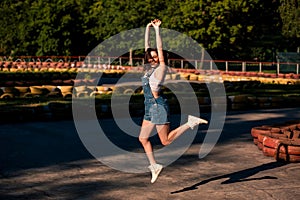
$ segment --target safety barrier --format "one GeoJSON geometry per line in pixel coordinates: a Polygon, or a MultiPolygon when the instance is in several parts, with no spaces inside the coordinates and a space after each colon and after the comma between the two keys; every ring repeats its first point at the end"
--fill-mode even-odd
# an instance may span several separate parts
{"type": "MultiPolygon", "coordinates": [[[[130,59],[129,57],[97,57],[75,56],[39,56],[41,57],[33,56],[20,56],[17,58],[10,58],[3,56],[0,59],[0,68],[6,68],[3,70],[22,70],[22,68],[34,68],[37,70],[36,68],[60,68],[75,67],[84,66],[101,67],[105,68],[111,65],[120,66],[127,66],[131,67],[142,66],[144,63],[144,59],[140,57],[135,57],[130,59]]],[[[169,62],[168,65],[173,68],[180,69],[193,69],[195,68],[199,70],[218,70],[226,72],[234,72],[234,71],[246,73],[250,73],[254,72],[259,73],[269,72],[271,71],[275,74],[288,74],[290,73],[298,75],[299,73],[299,67],[300,63],[286,62],[277,62],[255,61],[247,61],[225,60],[202,60],[182,59],[168,58],[169,62]]]]}
{"type": "Polygon", "coordinates": [[[273,157],[278,161],[282,160],[288,162],[300,162],[300,120],[296,120],[280,124],[268,125],[251,128],[251,136],[252,134],[254,144],[257,145],[258,149],[262,151],[265,156],[273,157]]]}

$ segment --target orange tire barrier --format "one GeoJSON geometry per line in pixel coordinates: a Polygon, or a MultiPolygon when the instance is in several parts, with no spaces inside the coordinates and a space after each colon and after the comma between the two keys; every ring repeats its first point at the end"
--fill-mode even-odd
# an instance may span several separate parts
{"type": "Polygon", "coordinates": [[[259,142],[258,141],[257,146],[259,150],[262,150],[264,146],[263,147],[263,143],[259,142]]]}
{"type": "Polygon", "coordinates": [[[251,130],[251,135],[253,139],[254,144],[257,145],[258,149],[262,151],[263,155],[267,156],[272,157],[278,161],[280,160],[288,162],[300,162],[300,121],[292,121],[281,124],[278,124],[270,126],[266,126],[254,127],[251,130]]]}

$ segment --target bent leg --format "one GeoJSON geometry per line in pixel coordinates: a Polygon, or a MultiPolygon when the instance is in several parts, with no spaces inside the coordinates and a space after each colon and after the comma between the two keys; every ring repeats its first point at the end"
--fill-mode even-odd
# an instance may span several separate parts
{"type": "Polygon", "coordinates": [[[175,129],[170,132],[169,133],[170,126],[169,122],[168,124],[160,125],[156,125],[156,128],[160,139],[162,144],[164,145],[168,145],[170,144],[187,130],[190,128],[187,124],[184,124],[175,129]]]}
{"type": "Polygon", "coordinates": [[[155,125],[150,122],[151,121],[143,120],[139,137],[139,140],[142,145],[144,149],[148,159],[151,165],[156,163],[153,153],[153,149],[150,141],[149,140],[150,135],[155,125]]]}

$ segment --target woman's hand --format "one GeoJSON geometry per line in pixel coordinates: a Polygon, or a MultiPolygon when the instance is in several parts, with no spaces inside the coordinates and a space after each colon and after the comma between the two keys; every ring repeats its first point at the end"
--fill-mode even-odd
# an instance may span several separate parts
{"type": "Polygon", "coordinates": [[[153,25],[152,24],[151,22],[149,23],[148,23],[146,27],[149,28],[153,25]]]}
{"type": "Polygon", "coordinates": [[[161,20],[157,19],[153,19],[155,20],[151,21],[151,25],[156,29],[158,29],[161,24],[161,20]]]}

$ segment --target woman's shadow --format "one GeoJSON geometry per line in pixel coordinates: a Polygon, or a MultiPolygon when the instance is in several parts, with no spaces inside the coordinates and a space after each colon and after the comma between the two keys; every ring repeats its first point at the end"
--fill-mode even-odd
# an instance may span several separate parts
{"type": "Polygon", "coordinates": [[[170,193],[173,194],[190,191],[191,190],[195,190],[199,188],[197,187],[208,183],[214,181],[225,178],[229,178],[221,183],[222,184],[228,184],[240,182],[250,181],[254,180],[273,179],[277,179],[277,177],[269,176],[265,176],[257,178],[247,178],[254,175],[259,172],[283,166],[287,164],[286,162],[272,162],[270,163],[264,164],[251,168],[232,173],[219,176],[210,178],[210,179],[203,180],[191,186],[186,187],[180,190],[174,191],[170,193]]]}

